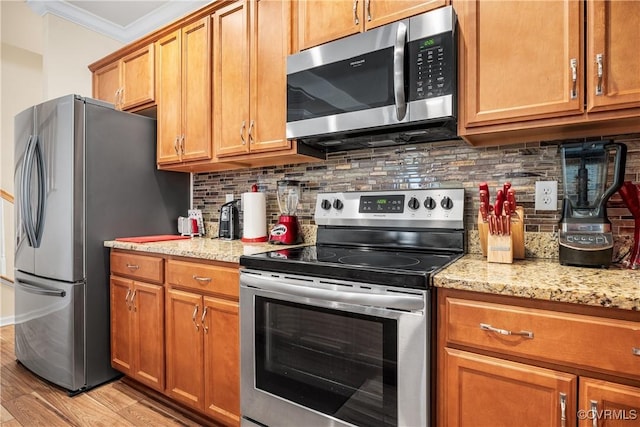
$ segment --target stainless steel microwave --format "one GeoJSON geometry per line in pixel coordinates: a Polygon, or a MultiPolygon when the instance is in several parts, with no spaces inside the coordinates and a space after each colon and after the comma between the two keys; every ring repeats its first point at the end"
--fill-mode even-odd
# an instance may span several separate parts
{"type": "Polygon", "coordinates": [[[287,57],[287,137],[329,151],[456,138],[456,88],[457,76],[456,55],[456,16],[452,7],[448,6],[309,49],[287,57]]]}

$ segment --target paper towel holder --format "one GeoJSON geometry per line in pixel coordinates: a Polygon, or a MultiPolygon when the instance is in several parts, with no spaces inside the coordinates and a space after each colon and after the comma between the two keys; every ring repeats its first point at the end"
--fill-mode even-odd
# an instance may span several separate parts
{"type": "Polygon", "coordinates": [[[256,243],[267,242],[266,213],[266,199],[264,193],[259,192],[257,184],[254,183],[251,187],[251,192],[243,193],[242,197],[243,215],[243,234],[241,241],[245,243],[256,243]]]}

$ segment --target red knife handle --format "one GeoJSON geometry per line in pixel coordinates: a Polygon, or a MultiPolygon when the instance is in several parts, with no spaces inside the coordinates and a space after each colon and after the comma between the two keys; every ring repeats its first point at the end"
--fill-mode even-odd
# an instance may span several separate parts
{"type": "Polygon", "coordinates": [[[485,202],[481,201],[480,204],[480,210],[481,216],[484,222],[487,222],[487,217],[488,213],[487,208],[488,205],[485,202]]]}
{"type": "Polygon", "coordinates": [[[511,187],[511,183],[507,181],[503,185],[503,193],[506,198],[506,196],[508,191],[511,187]]]}
{"type": "Polygon", "coordinates": [[[481,182],[479,185],[479,190],[482,191],[484,191],[483,190],[487,192],[487,196],[489,193],[489,188],[487,182],[481,182]]]}
{"type": "Polygon", "coordinates": [[[507,200],[509,204],[509,211],[510,213],[514,213],[516,209],[516,203],[515,190],[511,187],[507,192],[507,200]]]}
{"type": "Polygon", "coordinates": [[[502,213],[503,204],[504,198],[504,194],[502,190],[498,190],[497,192],[495,204],[494,208],[494,212],[496,216],[500,216],[502,213]]]}

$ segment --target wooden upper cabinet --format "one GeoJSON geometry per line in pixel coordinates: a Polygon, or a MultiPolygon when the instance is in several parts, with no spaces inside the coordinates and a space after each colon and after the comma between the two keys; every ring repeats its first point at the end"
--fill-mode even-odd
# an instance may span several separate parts
{"type": "Polygon", "coordinates": [[[396,0],[304,0],[299,2],[298,26],[299,30],[299,49],[302,50],[357,33],[443,6],[450,3],[446,0],[428,0],[424,1],[396,0]]]}
{"type": "Polygon", "coordinates": [[[291,2],[245,0],[236,2],[214,13],[214,139],[216,143],[216,156],[222,157],[277,150],[288,149],[292,146],[286,137],[286,56],[291,53],[290,33],[291,11],[291,2]]]}
{"type": "Polygon", "coordinates": [[[119,96],[120,84],[120,62],[117,60],[102,67],[93,72],[93,78],[92,82],[93,86],[93,97],[100,100],[117,105],[117,97],[119,96]]]}
{"type": "Polygon", "coordinates": [[[587,112],[593,112],[621,108],[640,107],[640,57],[637,53],[640,45],[640,34],[638,27],[640,20],[640,2],[632,0],[622,1],[613,1],[596,0],[587,2],[587,55],[586,60],[587,82],[587,112]]]}
{"type": "Polygon", "coordinates": [[[569,0],[557,1],[510,1],[463,1],[456,5],[465,45],[462,50],[462,73],[460,91],[466,112],[461,119],[465,127],[571,114],[579,114],[583,112],[582,90],[584,83],[581,71],[582,55],[582,2],[569,0]]]}
{"type": "Polygon", "coordinates": [[[176,162],[180,161],[180,138],[182,131],[182,115],[181,111],[182,97],[181,87],[182,83],[181,68],[181,44],[182,30],[178,30],[160,39],[156,43],[157,105],[157,164],[176,162]]]}
{"type": "Polygon", "coordinates": [[[213,15],[214,41],[214,83],[213,87],[214,105],[214,117],[213,124],[216,156],[220,157],[227,155],[249,153],[248,135],[249,123],[249,23],[249,0],[235,2],[219,10],[213,15]]]}
{"type": "Polygon", "coordinates": [[[126,55],[121,58],[101,67],[93,72],[93,97],[114,104],[117,109],[126,110],[136,110],[152,106],[155,100],[155,75],[154,44],[149,44],[126,55]]]}
{"type": "Polygon", "coordinates": [[[210,60],[211,44],[210,19],[208,16],[185,26],[156,41],[157,58],[156,62],[157,82],[157,102],[158,140],[157,161],[159,165],[212,158],[212,151],[210,126],[211,118],[211,71],[210,60]]]}

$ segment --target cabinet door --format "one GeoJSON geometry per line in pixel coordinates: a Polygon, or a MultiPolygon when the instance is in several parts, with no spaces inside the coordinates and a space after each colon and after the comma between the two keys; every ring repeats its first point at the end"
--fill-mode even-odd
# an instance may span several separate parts
{"type": "Polygon", "coordinates": [[[350,35],[358,33],[364,30],[363,7],[365,0],[308,0],[299,2],[298,26],[299,30],[299,49],[302,50],[350,35]]]}
{"type": "Polygon", "coordinates": [[[485,124],[494,124],[583,113],[584,95],[582,91],[584,82],[583,57],[582,16],[583,2],[568,0],[538,1],[476,1],[459,2],[457,9],[462,33],[460,39],[461,64],[460,93],[464,110],[462,121],[465,128],[485,124]]]}
{"type": "Polygon", "coordinates": [[[212,157],[211,122],[211,33],[210,19],[208,16],[196,22],[183,28],[182,33],[182,121],[183,125],[182,156],[183,161],[189,160],[208,159],[212,157]]]}
{"type": "Polygon", "coordinates": [[[180,139],[182,135],[182,115],[181,108],[182,102],[181,49],[181,31],[177,30],[172,33],[156,41],[156,75],[157,121],[157,163],[161,164],[178,162],[180,158],[180,139]]]}
{"type": "Polygon", "coordinates": [[[92,91],[92,96],[97,99],[114,104],[117,104],[119,100],[117,94],[120,88],[120,74],[119,61],[117,60],[97,70],[93,74],[93,78],[92,82],[93,86],[92,91]]]}
{"type": "Polygon", "coordinates": [[[164,290],[162,286],[155,285],[138,282],[134,282],[131,300],[133,337],[135,361],[133,376],[139,381],[150,387],[160,391],[164,391],[165,382],[164,347],[164,290]]]}
{"type": "MultiPolygon", "coordinates": [[[[219,10],[213,15],[214,25],[214,123],[214,138],[216,146],[216,156],[221,157],[249,152],[248,136],[249,122],[249,49],[248,0],[236,2],[219,10]]],[[[261,71],[269,73],[270,69],[261,71]]]]}
{"type": "Polygon", "coordinates": [[[564,373],[457,350],[445,348],[444,371],[444,396],[440,396],[446,403],[444,413],[439,417],[438,424],[443,427],[461,427],[485,425],[495,427],[527,426],[536,427],[540,426],[559,427],[576,423],[565,424],[563,420],[575,419],[577,382],[575,376],[564,373]]]}
{"type": "Polygon", "coordinates": [[[429,0],[425,1],[405,0],[365,0],[364,5],[364,15],[365,25],[367,30],[376,27],[400,20],[410,16],[415,15],[447,5],[447,0],[429,0]]]}
{"type": "Polygon", "coordinates": [[[599,427],[640,427],[640,388],[633,387],[595,379],[580,377],[580,396],[579,427],[591,427],[595,424],[599,427]],[[597,423],[593,424],[595,419],[597,423]]]}
{"type": "Polygon", "coordinates": [[[640,107],[640,57],[637,53],[640,45],[640,34],[638,27],[640,20],[640,1],[611,1],[597,0],[587,2],[587,55],[586,59],[587,67],[587,99],[589,112],[622,108],[640,107]]]}
{"type": "Polygon", "coordinates": [[[201,295],[172,289],[166,289],[166,393],[178,401],[199,409],[203,409],[204,384],[203,379],[203,346],[201,318],[203,308],[201,295]]]}
{"type": "Polygon", "coordinates": [[[206,313],[205,320],[205,369],[204,373],[205,383],[205,410],[212,417],[228,425],[239,425],[240,419],[240,378],[239,355],[239,307],[238,302],[204,296],[204,301],[206,313]]]}
{"type": "Polygon", "coordinates": [[[252,3],[251,30],[252,35],[250,69],[251,80],[249,84],[251,95],[250,115],[251,119],[249,126],[251,130],[248,136],[251,152],[256,152],[287,149],[291,148],[291,142],[286,139],[286,56],[292,53],[290,32],[291,24],[291,2],[256,1],[252,3]]]}
{"type": "Polygon", "coordinates": [[[121,100],[123,110],[128,110],[140,106],[153,103],[155,99],[154,46],[155,45],[151,44],[122,58],[121,63],[121,85],[122,89],[121,100]]]}
{"type": "Polygon", "coordinates": [[[133,333],[130,320],[130,303],[132,281],[120,278],[115,276],[111,276],[110,281],[110,319],[111,341],[111,363],[113,368],[129,376],[133,375],[133,333]]]}

